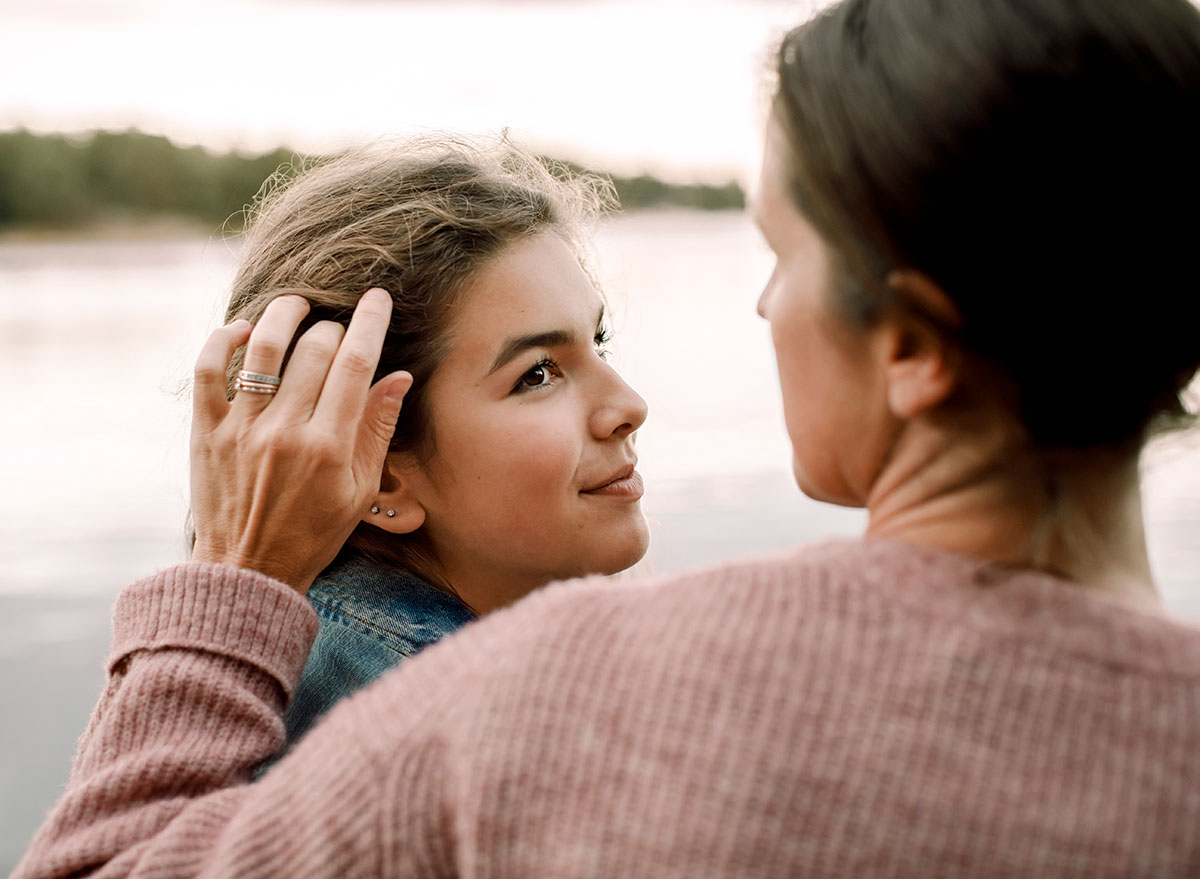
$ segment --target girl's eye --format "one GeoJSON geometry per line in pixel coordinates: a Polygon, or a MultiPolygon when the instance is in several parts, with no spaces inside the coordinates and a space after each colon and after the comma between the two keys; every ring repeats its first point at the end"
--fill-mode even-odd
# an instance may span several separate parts
{"type": "Polygon", "coordinates": [[[514,389],[518,392],[532,390],[545,387],[551,384],[555,377],[556,366],[552,360],[542,360],[522,375],[514,389]]]}

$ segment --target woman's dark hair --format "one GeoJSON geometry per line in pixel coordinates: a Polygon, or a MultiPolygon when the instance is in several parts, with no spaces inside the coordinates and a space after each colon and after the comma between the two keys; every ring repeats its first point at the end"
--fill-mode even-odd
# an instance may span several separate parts
{"type": "Polygon", "coordinates": [[[1141,443],[1152,425],[1186,413],[1179,397],[1200,364],[1200,302],[1196,255],[1200,253],[1200,15],[1187,0],[844,0],[785,36],[778,53],[774,115],[790,139],[793,199],[830,244],[838,270],[835,298],[848,318],[867,326],[891,304],[884,279],[892,269],[916,269],[933,279],[958,306],[961,346],[1012,382],[1031,441],[1040,448],[1123,447],[1141,443]]]}

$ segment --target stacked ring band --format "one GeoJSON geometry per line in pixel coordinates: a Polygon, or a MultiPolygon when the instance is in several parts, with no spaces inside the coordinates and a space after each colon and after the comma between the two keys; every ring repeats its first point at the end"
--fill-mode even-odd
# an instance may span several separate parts
{"type": "Polygon", "coordinates": [[[258,394],[275,394],[278,390],[281,381],[281,377],[271,375],[240,370],[235,381],[235,389],[258,394]]]}

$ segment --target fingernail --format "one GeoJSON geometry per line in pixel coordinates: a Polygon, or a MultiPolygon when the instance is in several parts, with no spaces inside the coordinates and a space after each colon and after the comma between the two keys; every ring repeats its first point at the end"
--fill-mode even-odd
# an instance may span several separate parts
{"type": "Polygon", "coordinates": [[[402,405],[402,401],[411,387],[413,380],[411,374],[405,373],[401,373],[402,379],[395,381],[388,391],[385,396],[385,403],[390,407],[397,408],[402,405]]]}

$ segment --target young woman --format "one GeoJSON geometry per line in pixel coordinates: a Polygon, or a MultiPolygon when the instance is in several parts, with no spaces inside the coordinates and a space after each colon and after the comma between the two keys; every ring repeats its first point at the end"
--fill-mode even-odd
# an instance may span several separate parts
{"type": "MultiPolygon", "coordinates": [[[[1137,455],[1149,434],[1182,414],[1180,396],[1200,364],[1200,299],[1192,294],[1200,173],[1200,12],[1186,0],[843,0],[785,38],[754,215],[777,260],[758,307],[771,325],[797,482],[809,495],[869,509],[868,536],[624,587],[593,581],[544,591],[440,644],[336,709],[260,784],[242,784],[271,731],[311,636],[311,611],[295,593],[332,555],[309,498],[336,498],[337,522],[353,521],[371,500],[403,379],[389,375],[373,390],[353,366],[378,348],[386,302],[368,296],[337,353],[312,354],[269,404],[199,389],[196,516],[208,528],[196,561],[131,585],[119,603],[112,675],[62,802],[34,842],[17,876],[137,875],[828,877],[1197,877],[1200,863],[1200,631],[1164,618],[1147,562],[1138,496],[1137,455]],[[332,405],[355,415],[350,426],[330,416],[332,405]],[[252,475],[231,480],[220,459],[252,475]],[[193,769],[181,778],[163,754],[193,769]]],[[[221,329],[200,358],[200,376],[218,372],[249,330],[221,329]]],[[[266,373],[279,366],[254,333],[246,356],[266,373]]],[[[267,315],[259,329],[286,333],[288,325],[267,315]]]]}
{"type": "MultiPolygon", "coordinates": [[[[608,335],[603,301],[581,264],[583,237],[605,193],[585,177],[554,178],[538,161],[508,143],[487,147],[449,138],[427,138],[357,153],[316,167],[271,191],[258,205],[243,246],[226,318],[256,323],[269,311],[285,320],[285,334],[264,341],[282,353],[296,334],[306,334],[300,345],[334,349],[363,290],[379,286],[392,296],[392,316],[376,372],[380,376],[403,369],[415,379],[393,436],[377,493],[332,565],[321,573],[306,593],[322,624],[285,718],[289,743],[303,733],[328,707],[442,636],[554,579],[624,570],[643,556],[648,543],[633,436],[646,417],[645,403],[606,363],[608,335]]],[[[237,392],[240,352],[229,368],[229,397],[237,392]]],[[[250,382],[265,402],[273,387],[250,382]]]]}

